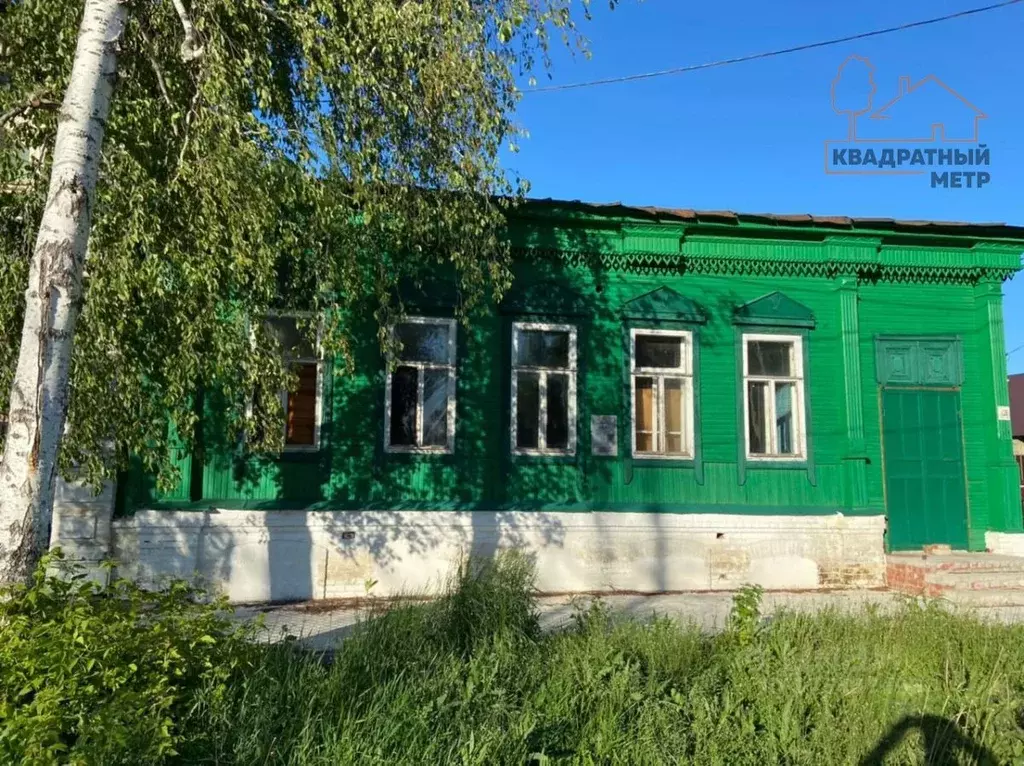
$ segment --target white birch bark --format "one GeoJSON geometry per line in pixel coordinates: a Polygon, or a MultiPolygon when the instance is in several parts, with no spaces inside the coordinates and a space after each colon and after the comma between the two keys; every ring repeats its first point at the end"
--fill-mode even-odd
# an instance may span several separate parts
{"type": "Polygon", "coordinates": [[[116,73],[116,52],[126,15],[125,0],[86,0],[71,75],[59,116],[48,195],[30,265],[20,351],[11,392],[7,434],[0,466],[0,582],[25,579],[49,544],[57,461],[66,419],[74,331],[82,300],[82,277],[91,223],[102,144],[116,73]]]}

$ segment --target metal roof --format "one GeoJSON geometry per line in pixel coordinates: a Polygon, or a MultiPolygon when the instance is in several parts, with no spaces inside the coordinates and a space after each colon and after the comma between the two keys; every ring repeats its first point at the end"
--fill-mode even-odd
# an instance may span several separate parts
{"type": "Polygon", "coordinates": [[[828,216],[805,214],[744,213],[727,210],[705,210],[626,205],[620,202],[601,203],[546,198],[527,200],[527,206],[569,207],[591,212],[595,214],[723,224],[751,224],[820,227],[842,230],[876,230],[906,233],[971,236],[981,238],[997,238],[1024,239],[1024,227],[1000,222],[975,222],[912,220],[868,217],[828,216]]]}

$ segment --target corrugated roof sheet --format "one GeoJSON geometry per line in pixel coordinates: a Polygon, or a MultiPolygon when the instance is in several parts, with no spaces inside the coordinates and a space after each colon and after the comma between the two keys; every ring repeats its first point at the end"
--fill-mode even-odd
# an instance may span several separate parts
{"type": "Polygon", "coordinates": [[[895,219],[890,218],[834,216],[805,214],[744,213],[726,210],[705,210],[626,205],[620,202],[601,203],[546,198],[529,200],[529,204],[556,207],[574,207],[600,214],[713,223],[752,223],[823,227],[849,230],[868,229],[898,232],[910,232],[936,234],[953,234],[983,238],[999,237],[1024,240],[1024,227],[1000,222],[969,222],[895,219]]]}

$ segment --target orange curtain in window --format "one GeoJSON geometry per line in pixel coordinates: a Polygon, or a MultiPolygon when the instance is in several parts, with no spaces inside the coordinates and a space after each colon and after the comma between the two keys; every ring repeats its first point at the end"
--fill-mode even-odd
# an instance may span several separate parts
{"type": "Polygon", "coordinates": [[[286,445],[315,445],[316,433],[317,363],[306,363],[298,366],[299,385],[296,391],[289,393],[287,402],[286,425],[286,445]]]}

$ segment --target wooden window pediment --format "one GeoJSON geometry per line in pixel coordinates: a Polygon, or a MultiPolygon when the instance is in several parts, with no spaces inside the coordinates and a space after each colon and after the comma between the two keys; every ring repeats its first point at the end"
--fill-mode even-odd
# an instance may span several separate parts
{"type": "Polygon", "coordinates": [[[643,321],[672,321],[693,324],[704,324],[707,320],[707,315],[698,303],[668,287],[664,286],[628,301],[621,310],[623,319],[643,321]]]}
{"type": "Polygon", "coordinates": [[[815,326],[815,318],[813,312],[807,307],[780,292],[776,291],[739,306],[734,311],[734,320],[736,324],[782,328],[801,328],[810,329],[815,326]]]}

